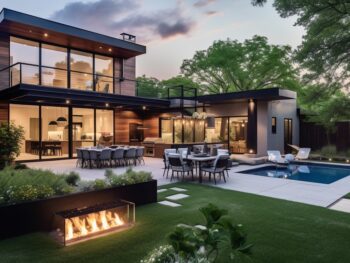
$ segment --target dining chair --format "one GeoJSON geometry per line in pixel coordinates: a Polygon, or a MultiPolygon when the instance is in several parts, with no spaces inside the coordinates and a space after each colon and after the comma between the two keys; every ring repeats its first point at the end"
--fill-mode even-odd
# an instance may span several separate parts
{"type": "Polygon", "coordinates": [[[91,168],[91,165],[90,154],[89,150],[85,149],[81,149],[82,155],[82,168],[87,167],[87,166],[91,168]]]}
{"type": "Polygon", "coordinates": [[[124,159],[126,164],[128,165],[133,164],[135,165],[136,163],[136,148],[128,148],[126,152],[125,153],[124,159]]]}
{"type": "Polygon", "coordinates": [[[142,164],[142,161],[144,165],[145,163],[143,156],[144,158],[144,147],[139,147],[137,148],[136,149],[136,161],[140,164],[142,164]]]}
{"type": "Polygon", "coordinates": [[[182,156],[179,154],[169,154],[168,158],[169,160],[169,165],[172,172],[170,182],[174,177],[174,173],[175,171],[179,179],[179,174],[180,172],[182,176],[182,180],[184,180],[185,173],[187,173],[187,175],[192,175],[192,181],[193,179],[193,166],[190,166],[185,163],[182,159],[182,156]]]}
{"type": "Polygon", "coordinates": [[[219,178],[220,180],[221,175],[226,183],[225,174],[225,170],[227,169],[228,165],[229,156],[227,155],[218,155],[214,162],[213,166],[209,167],[202,167],[202,172],[206,173],[207,171],[209,174],[209,181],[211,181],[211,176],[212,174],[214,178],[214,182],[216,185],[216,174],[219,174],[219,178]]]}
{"type": "Polygon", "coordinates": [[[101,152],[99,160],[99,164],[102,166],[107,166],[111,167],[111,158],[112,150],[108,148],[104,149],[101,152]]]}
{"type": "Polygon", "coordinates": [[[164,168],[163,176],[164,178],[166,172],[166,178],[168,178],[169,168],[170,170],[168,155],[170,154],[174,154],[176,153],[176,149],[170,148],[168,149],[164,149],[163,160],[164,164],[164,168]]]}
{"type": "Polygon", "coordinates": [[[119,166],[124,164],[124,149],[122,148],[116,148],[113,152],[112,156],[112,160],[114,161],[115,166],[116,166],[120,165],[119,166]]]}
{"type": "Polygon", "coordinates": [[[93,166],[97,167],[100,167],[100,162],[98,154],[98,151],[94,150],[89,150],[88,153],[89,151],[89,156],[90,168],[95,167],[93,166]]]}
{"type": "Polygon", "coordinates": [[[76,167],[81,166],[79,167],[83,167],[83,154],[81,149],[77,148],[76,150],[77,156],[76,167]]]}

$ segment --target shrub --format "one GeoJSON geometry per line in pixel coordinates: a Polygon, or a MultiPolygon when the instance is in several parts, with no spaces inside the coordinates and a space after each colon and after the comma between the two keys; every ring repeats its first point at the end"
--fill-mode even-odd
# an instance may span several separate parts
{"type": "Polygon", "coordinates": [[[31,200],[47,198],[54,195],[60,195],[72,192],[73,188],[66,183],[65,179],[66,175],[57,175],[50,171],[46,170],[20,169],[18,170],[8,167],[1,171],[0,172],[0,200],[3,203],[14,203],[31,200]]]}
{"type": "Polygon", "coordinates": [[[103,189],[107,187],[107,185],[105,181],[105,180],[100,179],[96,179],[93,184],[93,189],[95,190],[99,190],[103,189]]]}
{"type": "Polygon", "coordinates": [[[94,182],[92,181],[79,181],[77,187],[77,191],[80,192],[85,192],[93,190],[93,186],[94,182]]]}
{"type": "Polygon", "coordinates": [[[105,175],[106,179],[110,186],[121,186],[128,185],[145,182],[152,180],[152,178],[151,173],[143,171],[136,172],[129,168],[124,174],[118,176],[118,175],[114,174],[111,170],[106,170],[105,175]]]}
{"type": "Polygon", "coordinates": [[[65,178],[65,180],[69,185],[73,186],[77,186],[78,181],[80,181],[80,177],[79,174],[78,174],[74,172],[70,172],[65,178]]]}
{"type": "Polygon", "coordinates": [[[19,126],[17,126],[13,123],[0,122],[0,169],[2,169],[7,165],[8,165],[12,164],[14,160],[20,153],[20,148],[22,140],[24,140],[24,131],[23,127],[19,126]]]}
{"type": "Polygon", "coordinates": [[[321,150],[321,155],[327,158],[331,158],[335,156],[337,154],[337,150],[335,145],[326,145],[328,146],[324,146],[321,150]]]}
{"type": "Polygon", "coordinates": [[[16,163],[14,167],[12,167],[16,170],[28,169],[27,165],[25,164],[20,163],[16,163]]]}

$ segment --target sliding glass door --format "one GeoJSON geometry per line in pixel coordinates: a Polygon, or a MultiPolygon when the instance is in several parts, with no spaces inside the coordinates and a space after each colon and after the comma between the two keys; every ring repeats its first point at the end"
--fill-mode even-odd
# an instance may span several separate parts
{"type": "Polygon", "coordinates": [[[94,109],[84,108],[73,108],[72,111],[72,150],[73,156],[76,156],[76,148],[83,147],[90,147],[95,145],[95,136],[94,115],[95,117],[94,109]]]}

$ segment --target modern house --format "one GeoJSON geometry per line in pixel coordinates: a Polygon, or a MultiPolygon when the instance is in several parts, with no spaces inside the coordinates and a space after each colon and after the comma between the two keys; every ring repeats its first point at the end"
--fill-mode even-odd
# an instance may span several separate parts
{"type": "MultiPolygon", "coordinates": [[[[74,158],[77,147],[119,144],[142,144],[145,137],[149,141],[158,140],[158,149],[205,142],[221,144],[234,153],[248,153],[264,155],[267,149],[288,150],[287,144],[299,144],[299,118],[297,114],[296,96],[294,92],[278,88],[211,95],[197,96],[195,91],[191,96],[186,95],[186,87],[179,87],[180,96],[169,96],[164,99],[138,97],[135,76],[136,57],[146,53],[146,47],[136,43],[135,36],[123,33],[121,39],[103,35],[3,8],[0,15],[0,121],[11,121],[25,129],[25,137],[18,160],[39,160],[67,158],[74,158]],[[206,112],[207,119],[192,118],[193,112],[206,112]]],[[[145,142],[149,155],[156,155],[154,145],[145,142]]]]}

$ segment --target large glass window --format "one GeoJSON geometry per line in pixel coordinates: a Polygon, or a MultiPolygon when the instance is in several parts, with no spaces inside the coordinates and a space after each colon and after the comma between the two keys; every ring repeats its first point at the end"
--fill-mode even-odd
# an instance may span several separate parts
{"type": "Polygon", "coordinates": [[[113,93],[113,58],[99,55],[95,55],[95,75],[96,73],[95,79],[96,91],[100,92],[109,93],[113,93]]]}
{"type": "Polygon", "coordinates": [[[195,132],[195,142],[204,142],[205,130],[205,121],[203,120],[196,120],[194,121],[195,125],[195,128],[194,126],[195,132]]]}
{"type": "Polygon", "coordinates": [[[94,109],[78,108],[73,108],[72,119],[72,128],[73,150],[73,155],[76,155],[76,148],[83,147],[89,147],[94,146],[95,137],[94,130],[94,109]]]}
{"type": "Polygon", "coordinates": [[[248,120],[247,117],[232,117],[229,119],[230,125],[230,137],[229,135],[230,143],[230,151],[233,153],[246,153],[247,151],[247,124],[248,120]]]}
{"type": "Polygon", "coordinates": [[[83,90],[88,90],[92,91],[93,89],[93,58],[92,54],[85,52],[73,50],[72,49],[70,57],[71,79],[71,88],[83,90]]]}
{"type": "Polygon", "coordinates": [[[173,120],[169,119],[161,119],[161,137],[163,142],[168,143],[172,143],[173,141],[173,120]]]}
{"type": "Polygon", "coordinates": [[[24,139],[21,143],[20,154],[15,160],[32,160],[39,159],[40,148],[39,141],[39,106],[24,105],[10,104],[10,121],[19,126],[22,126],[24,130],[24,139]]]}
{"type": "Polygon", "coordinates": [[[184,135],[183,133],[184,138],[184,142],[186,143],[190,143],[194,141],[194,121],[192,120],[184,120],[184,135]]]}
{"type": "Polygon", "coordinates": [[[44,44],[42,46],[42,78],[41,76],[42,85],[49,86],[58,87],[62,87],[67,88],[67,49],[65,48],[44,44]]]}
{"type": "Polygon", "coordinates": [[[67,158],[69,154],[69,135],[68,121],[69,123],[68,108],[66,107],[59,107],[41,106],[42,126],[42,153],[42,159],[59,158],[67,158]]]}
{"type": "Polygon", "coordinates": [[[113,129],[114,115],[112,110],[96,110],[96,137],[97,145],[104,146],[111,146],[113,143],[114,135],[113,137],[114,132],[113,129]]]}
{"type": "Polygon", "coordinates": [[[207,128],[206,131],[206,141],[209,143],[222,143],[227,144],[228,142],[228,118],[226,117],[215,118],[215,127],[214,129],[210,128],[211,129],[207,128]]]}
{"type": "Polygon", "coordinates": [[[182,127],[183,127],[182,125],[184,121],[184,120],[179,119],[175,119],[174,122],[174,143],[182,143],[182,127]]]}
{"type": "Polygon", "coordinates": [[[20,82],[20,78],[22,81],[22,83],[37,85],[39,84],[39,44],[40,43],[36,42],[14,37],[10,37],[10,65],[17,63],[28,63],[21,65],[21,77],[20,74],[20,67],[16,66],[11,68],[11,84],[14,85],[20,82]],[[28,64],[34,64],[32,65],[26,65],[28,64]]]}

